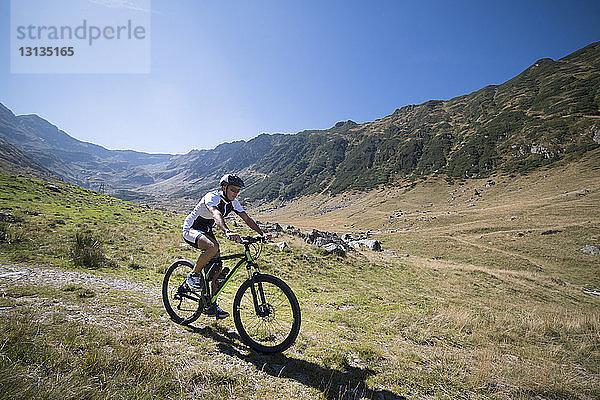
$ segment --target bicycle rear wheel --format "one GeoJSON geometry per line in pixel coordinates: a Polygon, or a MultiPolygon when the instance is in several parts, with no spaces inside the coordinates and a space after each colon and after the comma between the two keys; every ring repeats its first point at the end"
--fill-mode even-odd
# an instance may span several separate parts
{"type": "Polygon", "coordinates": [[[236,328],[243,342],[259,353],[277,353],[288,349],[294,342],[300,330],[301,316],[298,300],[289,286],[280,279],[270,275],[259,274],[254,276],[252,281],[248,280],[241,285],[236,294],[233,305],[233,315],[236,328]]]}
{"type": "Polygon", "coordinates": [[[170,266],[165,274],[162,287],[162,298],[166,310],[173,321],[182,325],[189,324],[198,319],[201,313],[203,300],[200,295],[192,291],[185,282],[187,276],[195,265],[191,262],[186,260],[178,260],[170,266]]]}

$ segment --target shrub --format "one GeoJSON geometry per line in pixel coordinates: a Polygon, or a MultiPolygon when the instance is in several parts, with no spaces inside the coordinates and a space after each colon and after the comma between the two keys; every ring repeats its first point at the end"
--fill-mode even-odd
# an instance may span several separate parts
{"type": "Polygon", "coordinates": [[[91,231],[87,230],[83,230],[75,233],[70,253],[70,255],[75,265],[90,268],[98,268],[104,265],[108,261],[104,253],[102,240],[91,231]]]}
{"type": "Polygon", "coordinates": [[[4,222],[0,222],[0,243],[14,244],[23,242],[23,238],[20,233],[20,232],[15,229],[9,224],[4,222]]]}
{"type": "Polygon", "coordinates": [[[0,222],[0,243],[4,243],[8,242],[8,238],[9,236],[7,230],[6,224],[0,222]]]}

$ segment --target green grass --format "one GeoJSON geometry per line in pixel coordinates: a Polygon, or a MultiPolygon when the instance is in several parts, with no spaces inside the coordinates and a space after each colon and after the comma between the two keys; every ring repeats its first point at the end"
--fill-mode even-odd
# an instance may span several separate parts
{"type": "Polygon", "coordinates": [[[11,234],[20,238],[19,242],[9,246],[2,240],[0,244],[4,250],[0,256],[6,259],[36,262],[48,262],[59,265],[70,265],[72,261],[70,252],[77,233],[90,232],[102,241],[107,259],[104,264],[125,266],[140,265],[146,268],[159,268],[179,254],[186,254],[192,251],[178,247],[181,217],[169,212],[152,210],[85,189],[69,185],[54,183],[62,191],[56,192],[48,189],[45,182],[29,178],[0,175],[0,210],[15,216],[19,222],[8,224],[11,234]],[[156,258],[156,247],[166,250],[160,253],[160,259],[156,258]]]}
{"type": "Polygon", "coordinates": [[[0,315],[0,338],[2,345],[0,356],[3,361],[0,365],[0,386],[11,389],[0,393],[1,399],[46,398],[68,399],[91,398],[150,398],[163,397],[177,388],[177,383],[170,373],[164,360],[148,351],[160,340],[159,336],[145,329],[133,327],[124,331],[115,331],[111,327],[80,323],[72,319],[69,312],[76,305],[85,307],[97,295],[93,290],[76,285],[61,286],[8,286],[2,290],[2,305],[4,310],[0,315]]]}
{"type": "MultiPolygon", "coordinates": [[[[600,271],[597,257],[581,252],[584,245],[597,244],[600,237],[600,221],[597,214],[600,197],[600,178],[588,172],[598,170],[598,153],[577,164],[538,172],[525,177],[492,176],[495,185],[485,186],[487,180],[470,180],[457,185],[434,179],[396,188],[382,188],[371,193],[352,193],[337,197],[314,196],[263,212],[260,218],[300,227],[347,232],[371,229],[373,237],[382,241],[384,249],[395,251],[400,257],[370,255],[362,280],[357,281],[339,265],[339,277],[327,275],[327,284],[342,289],[324,293],[317,291],[309,297],[322,297],[313,315],[325,314],[333,323],[316,329],[319,339],[330,338],[333,347],[356,351],[364,343],[370,343],[381,357],[373,366],[378,372],[369,378],[373,385],[382,384],[396,392],[443,398],[594,398],[600,396],[600,298],[585,293],[583,289],[600,288],[600,271]],[[322,307],[333,299],[348,299],[351,292],[367,292],[370,305],[382,301],[400,308],[394,311],[367,307],[351,302],[351,308],[322,307]],[[308,220],[305,212],[324,208],[336,210],[308,220]],[[548,230],[560,231],[553,234],[541,235],[548,230]]],[[[333,354],[331,358],[341,364],[341,358],[333,354]]],[[[304,286],[311,283],[311,278],[303,278],[304,286]]]]}
{"type": "Polygon", "coordinates": [[[2,399],[43,398],[70,399],[91,398],[136,398],[140,399],[165,398],[180,389],[176,378],[162,358],[144,349],[152,347],[159,339],[145,330],[135,329],[120,333],[113,333],[102,327],[86,325],[68,321],[62,313],[54,314],[50,321],[32,323],[31,318],[35,316],[34,311],[20,309],[19,313],[2,318],[0,334],[3,343],[2,354],[4,361],[0,365],[0,385],[11,390],[0,393],[2,399]]]}
{"type": "MultiPolygon", "coordinates": [[[[294,289],[302,308],[302,328],[296,344],[283,355],[265,357],[252,353],[239,342],[231,318],[217,324],[202,319],[190,331],[167,320],[156,291],[145,296],[116,287],[110,289],[69,282],[58,287],[29,285],[0,279],[1,383],[15,390],[0,394],[0,398],[278,398],[337,399],[399,395],[409,398],[516,398],[583,399],[600,397],[600,316],[598,298],[584,293],[581,288],[600,285],[593,260],[576,249],[599,235],[597,219],[590,215],[596,193],[525,204],[517,210],[484,194],[476,208],[487,207],[485,214],[465,207],[438,209],[438,197],[446,201],[447,191],[438,196],[419,185],[408,195],[416,197],[408,204],[382,204],[381,217],[400,209],[417,230],[380,235],[385,247],[397,250],[401,257],[369,256],[328,257],[316,249],[285,237],[293,245],[287,253],[266,246],[259,261],[263,272],[280,276],[294,289]],[[539,235],[555,223],[561,232],[554,235],[539,235]],[[84,322],[73,309],[96,317],[84,322]],[[580,214],[565,215],[572,205],[580,214]]],[[[24,263],[44,268],[83,271],[96,277],[137,281],[158,289],[165,269],[177,258],[194,259],[198,253],[189,247],[181,247],[179,227],[184,215],[149,209],[64,184],[60,193],[45,190],[45,182],[0,175],[0,211],[14,214],[18,222],[4,224],[4,232],[21,240],[0,243],[1,263],[24,263]],[[92,270],[75,267],[68,251],[75,233],[88,228],[102,240],[107,266],[92,270]]],[[[237,285],[245,279],[243,270],[222,295],[221,306],[229,310],[237,285]]],[[[239,250],[239,246],[220,238],[223,254],[239,250]]],[[[310,223],[337,223],[327,215],[310,223]]],[[[358,213],[355,221],[371,218],[358,213]]]]}
{"type": "MultiPolygon", "coordinates": [[[[68,284],[61,287],[47,286],[14,286],[3,289],[0,316],[0,359],[0,385],[11,390],[0,393],[1,399],[24,399],[50,398],[65,399],[98,398],[149,399],[154,398],[211,399],[234,398],[261,398],[262,394],[272,398],[279,393],[301,394],[298,390],[290,389],[280,383],[257,380],[258,369],[238,368],[235,362],[222,363],[218,355],[217,343],[212,339],[177,327],[160,315],[156,306],[150,306],[115,290],[90,296],[90,290],[75,284],[68,284]],[[89,323],[84,323],[73,318],[81,313],[104,319],[89,323]],[[125,314],[134,309],[143,310],[133,320],[125,314]],[[98,314],[97,302],[103,304],[105,310],[98,314]],[[73,314],[74,309],[80,310],[79,314],[73,314]]],[[[213,337],[228,330],[214,325],[208,332],[213,337]]]]}

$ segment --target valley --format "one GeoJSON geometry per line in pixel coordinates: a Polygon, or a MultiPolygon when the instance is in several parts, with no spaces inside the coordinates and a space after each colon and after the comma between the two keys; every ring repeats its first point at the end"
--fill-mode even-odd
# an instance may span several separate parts
{"type": "Polygon", "coordinates": [[[258,204],[276,199],[288,201],[299,197],[324,193],[337,195],[351,191],[370,191],[381,185],[397,186],[400,181],[442,176],[455,180],[491,177],[496,174],[518,175],[558,163],[575,161],[600,147],[599,109],[600,67],[600,42],[595,42],[558,60],[540,59],[511,79],[499,85],[488,85],[474,92],[446,100],[430,100],[420,104],[404,105],[388,115],[374,121],[359,123],[350,120],[338,122],[328,129],[307,129],[294,134],[264,133],[246,141],[242,140],[220,144],[213,149],[191,150],[185,154],[151,154],[129,150],[109,150],[99,145],[78,140],[38,115],[17,115],[0,103],[0,160],[8,167],[25,164],[46,177],[49,170],[63,181],[105,192],[125,199],[144,201],[195,198],[214,185],[224,173],[235,172],[243,176],[248,185],[243,195],[246,200],[258,204]]]}
{"type": "Polygon", "coordinates": [[[371,237],[381,241],[385,249],[391,250],[400,256],[407,254],[421,257],[462,262],[489,267],[535,272],[543,271],[572,284],[589,287],[600,286],[599,261],[580,250],[587,245],[600,246],[598,207],[600,203],[600,154],[596,150],[579,162],[541,170],[521,177],[495,176],[485,179],[456,182],[451,185],[442,179],[431,178],[394,188],[381,188],[370,192],[328,196],[313,196],[283,204],[266,205],[259,209],[259,218],[305,229],[315,228],[339,233],[368,232],[371,237]]]}
{"type": "MultiPolygon", "coordinates": [[[[282,392],[293,398],[319,399],[516,398],[566,398],[591,399],[600,395],[600,297],[591,293],[600,287],[599,256],[582,252],[586,245],[600,246],[600,220],[597,213],[600,196],[599,153],[593,152],[576,163],[567,163],[521,176],[500,176],[449,183],[444,179],[433,178],[367,192],[309,196],[287,202],[273,202],[248,211],[259,220],[338,232],[364,232],[381,241],[388,253],[365,251],[341,257],[323,254],[319,249],[287,234],[275,239],[291,245],[286,252],[267,245],[260,261],[263,270],[283,277],[299,296],[304,320],[297,343],[282,356],[266,357],[253,354],[240,343],[231,321],[215,322],[203,318],[191,328],[178,327],[167,319],[157,294],[165,267],[176,258],[195,258],[193,249],[182,246],[178,227],[184,214],[147,208],[60,183],[56,192],[42,181],[6,176],[2,182],[0,211],[13,215],[16,221],[2,223],[6,239],[0,245],[0,279],[3,356],[7,361],[3,384],[16,386],[16,393],[60,393],[69,398],[92,395],[157,396],[184,398],[278,398],[282,392]],[[72,233],[88,228],[102,240],[107,261],[104,267],[92,269],[73,266],[69,253],[72,233]],[[53,362],[46,358],[47,344],[67,351],[53,362]],[[107,356],[94,359],[94,349],[72,336],[74,332],[92,345],[105,349],[107,356]],[[80,366],[67,373],[59,360],[80,366]],[[27,377],[41,367],[45,372],[35,381],[27,377]],[[36,353],[24,353],[27,343],[34,343],[36,353]],[[146,371],[163,371],[159,381],[146,371]],[[111,328],[104,321],[120,321],[111,328]],[[102,383],[92,390],[89,381],[102,383]],[[18,362],[27,356],[28,365],[18,362]],[[121,379],[107,381],[113,374],[121,379]]],[[[223,308],[231,307],[232,292],[223,295],[223,308]]],[[[221,238],[226,252],[236,247],[221,238]]]]}

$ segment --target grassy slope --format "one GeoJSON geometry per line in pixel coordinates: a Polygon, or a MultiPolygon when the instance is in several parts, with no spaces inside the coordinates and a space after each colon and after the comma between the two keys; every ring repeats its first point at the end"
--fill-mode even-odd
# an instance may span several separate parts
{"type": "MultiPolygon", "coordinates": [[[[372,333],[390,331],[384,370],[391,375],[409,377],[404,383],[423,381],[437,367],[447,379],[430,383],[434,387],[442,382],[484,393],[524,394],[561,398],[593,398],[599,395],[600,298],[583,293],[583,289],[600,288],[600,258],[579,251],[586,245],[600,246],[600,219],[598,215],[600,199],[600,154],[597,150],[577,164],[565,165],[520,177],[492,176],[495,184],[486,186],[487,180],[476,180],[450,185],[440,179],[402,188],[334,197],[314,196],[272,210],[267,206],[259,218],[302,227],[344,232],[372,230],[372,236],[381,240],[386,248],[396,252],[401,258],[380,256],[379,261],[396,268],[385,272],[378,285],[374,285],[370,297],[391,296],[392,304],[418,305],[423,308],[405,308],[389,314],[363,313],[376,321],[372,333]],[[559,233],[541,235],[550,229],[559,233]],[[416,361],[406,361],[412,353],[416,361]]],[[[366,279],[375,281],[375,275],[369,272],[366,279]]]]}
{"type": "MultiPolygon", "coordinates": [[[[71,322],[69,304],[87,303],[71,291],[47,287],[3,287],[2,306],[18,308],[0,310],[3,370],[2,386],[18,388],[0,398],[41,397],[121,396],[190,398],[201,395],[217,398],[280,398],[280,392],[291,398],[337,398],[345,390],[349,398],[401,395],[411,398],[535,398],[594,398],[600,396],[600,327],[599,298],[583,293],[582,288],[600,288],[598,259],[578,251],[586,244],[597,244],[600,235],[598,153],[578,164],[519,178],[495,177],[496,185],[483,189],[484,180],[449,186],[443,181],[416,184],[413,188],[325,198],[316,196],[261,215],[261,219],[291,223],[300,227],[344,231],[374,229],[386,248],[397,251],[401,258],[372,254],[344,259],[325,255],[296,241],[291,251],[283,254],[266,248],[261,263],[265,272],[274,273],[290,283],[300,299],[303,313],[302,331],[296,345],[284,355],[264,358],[251,353],[234,337],[232,322],[200,324],[196,334],[160,321],[164,314],[157,299],[150,300],[144,321],[132,321],[129,331],[115,332],[110,327],[71,322]],[[54,321],[42,318],[43,307],[27,306],[23,299],[42,299],[42,304],[62,304],[54,321]],[[310,215],[315,209],[346,206],[318,216],[310,215]],[[93,351],[98,345],[110,350],[101,358],[93,351]],[[548,229],[561,230],[556,235],[539,235],[548,229]],[[184,350],[190,344],[196,353],[184,350]],[[64,350],[58,358],[56,348],[64,350]]],[[[114,266],[92,272],[104,276],[134,277],[158,286],[165,266],[178,257],[194,258],[193,250],[180,246],[179,227],[182,215],[145,209],[72,186],[62,186],[59,193],[49,190],[42,181],[0,176],[0,211],[15,215],[22,221],[2,225],[11,243],[0,243],[0,260],[72,269],[67,250],[74,230],[89,226],[103,238],[105,251],[114,266]]],[[[115,292],[108,296],[97,294],[94,301],[119,311],[124,293],[115,292]]],[[[232,294],[230,290],[221,303],[230,309],[232,294]]],[[[235,249],[224,241],[225,252],[235,249]]]]}
{"type": "Polygon", "coordinates": [[[389,249],[422,257],[446,259],[489,267],[544,272],[560,275],[564,280],[581,285],[600,286],[600,281],[593,257],[578,251],[586,245],[600,245],[600,231],[598,215],[600,200],[600,151],[595,151],[579,163],[560,166],[517,177],[495,176],[488,179],[472,180],[449,184],[441,179],[430,179],[392,189],[382,189],[371,192],[337,196],[312,196],[274,209],[271,205],[263,207],[258,218],[288,224],[307,229],[314,228],[344,233],[368,230],[389,249]],[[540,234],[549,230],[560,231],[554,234],[540,234]]]}

